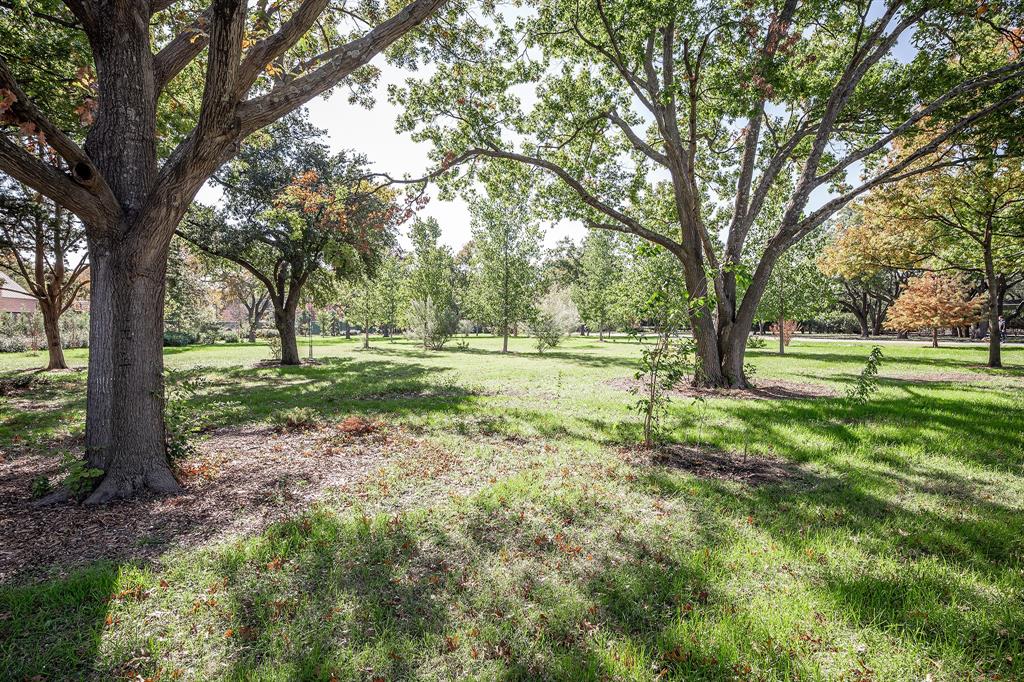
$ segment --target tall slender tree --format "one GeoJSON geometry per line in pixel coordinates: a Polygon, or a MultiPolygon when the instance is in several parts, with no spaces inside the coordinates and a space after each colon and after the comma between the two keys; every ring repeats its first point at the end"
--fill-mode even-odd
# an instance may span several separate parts
{"type": "Polygon", "coordinates": [[[457,296],[455,260],[450,248],[440,243],[441,229],[437,219],[430,217],[412,222],[410,237],[413,247],[410,257],[408,276],[405,281],[405,320],[410,331],[420,337],[425,348],[440,349],[456,330],[459,317],[457,296]]]}
{"type": "Polygon", "coordinates": [[[600,341],[604,342],[604,333],[613,315],[613,308],[615,297],[615,285],[621,273],[621,269],[614,235],[603,232],[593,232],[588,234],[584,242],[580,262],[579,278],[572,292],[573,298],[583,322],[591,328],[597,330],[600,341]]]}
{"type": "Polygon", "coordinates": [[[475,292],[474,299],[479,320],[493,326],[502,337],[502,353],[508,353],[508,340],[510,331],[529,318],[538,278],[537,269],[543,235],[538,225],[530,220],[530,215],[523,204],[500,200],[476,200],[471,206],[472,217],[473,255],[469,285],[475,292]]]}

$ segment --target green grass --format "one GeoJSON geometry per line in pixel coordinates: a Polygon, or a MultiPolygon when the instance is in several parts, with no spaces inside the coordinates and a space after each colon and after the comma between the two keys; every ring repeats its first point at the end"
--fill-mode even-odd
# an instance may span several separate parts
{"type": "MultiPolygon", "coordinates": [[[[167,367],[204,381],[191,404],[217,426],[269,420],[289,409],[308,408],[326,420],[362,413],[403,425],[452,458],[452,470],[441,474],[417,459],[389,458],[358,495],[340,496],[257,536],[163,556],[159,567],[102,563],[75,571],[68,578],[0,587],[0,679],[106,679],[139,675],[163,679],[429,679],[930,680],[1024,680],[1024,348],[1006,348],[1007,371],[986,371],[980,345],[930,349],[919,343],[885,344],[880,389],[865,406],[838,398],[778,401],[674,400],[667,425],[669,439],[712,449],[768,455],[791,461],[801,476],[760,488],[696,477],[673,467],[645,465],[621,448],[638,440],[639,420],[628,408],[636,398],[607,384],[633,373],[639,348],[633,343],[575,339],[541,357],[527,339],[515,339],[509,356],[498,355],[500,340],[471,337],[468,348],[426,353],[408,341],[375,340],[375,348],[362,352],[354,339],[317,342],[317,367],[253,369],[267,349],[243,344],[168,350],[167,367]]],[[[81,429],[84,372],[46,379],[27,394],[0,399],[0,445],[14,439],[42,448],[81,429]]],[[[783,358],[766,349],[749,353],[757,378],[822,383],[842,395],[863,366],[870,344],[796,341],[783,358]]],[[[40,357],[0,355],[0,376],[39,364],[40,357]]],[[[74,350],[68,361],[83,364],[85,355],[74,350]]]]}

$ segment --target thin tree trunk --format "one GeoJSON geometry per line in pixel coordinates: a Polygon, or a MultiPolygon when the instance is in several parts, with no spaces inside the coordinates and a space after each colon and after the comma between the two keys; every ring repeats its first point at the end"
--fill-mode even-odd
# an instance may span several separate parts
{"type": "Polygon", "coordinates": [[[502,352],[503,354],[508,353],[508,339],[509,337],[508,326],[504,324],[503,329],[503,339],[502,352]]]}
{"type": "Polygon", "coordinates": [[[41,300],[40,303],[48,349],[48,364],[45,370],[67,369],[67,365],[64,357],[61,340],[59,324],[59,303],[41,300]]]}
{"type": "Polygon", "coordinates": [[[938,348],[938,328],[932,328],[932,348],[938,348]]]}
{"type": "Polygon", "coordinates": [[[1001,368],[1001,340],[999,331],[1000,299],[999,293],[1000,285],[999,279],[996,275],[991,246],[991,235],[988,233],[985,245],[985,261],[986,277],[988,281],[988,308],[989,342],[988,367],[993,368],[1001,368]]]}
{"type": "Polygon", "coordinates": [[[365,325],[363,332],[363,340],[362,349],[369,349],[370,346],[369,341],[369,325],[365,325]]]}

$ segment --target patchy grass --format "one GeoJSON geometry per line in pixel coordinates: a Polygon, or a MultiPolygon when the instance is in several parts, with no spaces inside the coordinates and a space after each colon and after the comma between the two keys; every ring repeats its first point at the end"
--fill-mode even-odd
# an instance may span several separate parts
{"type": "MultiPolygon", "coordinates": [[[[614,385],[631,374],[638,351],[636,344],[576,339],[540,357],[523,338],[503,357],[494,338],[470,338],[469,348],[427,353],[404,341],[377,340],[369,352],[337,339],[316,345],[323,364],[290,368],[254,368],[267,350],[247,345],[173,349],[167,365],[204,381],[191,403],[216,428],[247,427],[300,408],[346,432],[385,422],[409,434],[357,482],[258,532],[243,532],[201,547],[179,547],[94,563],[61,577],[0,586],[0,679],[261,679],[376,679],[983,680],[1024,678],[1024,348],[1006,349],[1007,371],[986,371],[981,346],[929,349],[916,344],[886,344],[879,392],[864,406],[835,397],[773,400],[675,398],[667,426],[674,447],[655,454],[633,451],[640,422],[627,408],[636,398],[614,385]]],[[[0,399],[0,446],[11,463],[65,446],[80,431],[84,374],[63,374],[0,399]]],[[[795,341],[783,358],[766,349],[749,353],[758,379],[822,385],[841,397],[863,366],[870,344],[795,341]]],[[[7,376],[25,368],[30,357],[0,356],[7,376]]],[[[303,456],[284,447],[275,457],[303,456]]]]}

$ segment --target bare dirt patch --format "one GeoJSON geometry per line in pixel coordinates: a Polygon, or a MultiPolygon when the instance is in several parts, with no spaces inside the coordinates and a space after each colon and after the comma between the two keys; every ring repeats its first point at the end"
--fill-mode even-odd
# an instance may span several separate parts
{"type": "MultiPolygon", "coordinates": [[[[706,388],[694,387],[687,384],[680,384],[667,392],[668,396],[690,398],[722,398],[760,400],[778,400],[828,398],[838,396],[837,391],[829,386],[815,383],[798,382],[779,379],[766,379],[758,381],[756,386],[746,389],[724,388],[706,388]]],[[[625,391],[637,391],[643,388],[643,382],[632,377],[611,379],[607,384],[614,388],[625,391]]]]}
{"type": "MultiPolygon", "coordinates": [[[[791,461],[759,455],[745,455],[685,445],[667,445],[647,452],[646,459],[648,464],[681,470],[700,478],[737,482],[753,487],[789,482],[810,480],[812,476],[804,467],[791,461]]],[[[641,463],[644,456],[640,453],[641,463]]]]}
{"type": "Polygon", "coordinates": [[[65,572],[69,568],[101,559],[154,561],[171,548],[191,547],[240,535],[259,532],[270,524],[295,514],[332,493],[356,488],[397,453],[404,455],[417,451],[420,442],[398,428],[356,420],[348,420],[313,430],[278,432],[263,426],[222,429],[211,433],[199,446],[200,454],[180,464],[179,472],[185,491],[172,497],[143,498],[97,507],[85,507],[69,503],[41,509],[32,508],[29,490],[33,477],[46,475],[55,483],[59,482],[58,458],[26,452],[0,458],[0,581],[40,575],[46,571],[65,572]]]}

